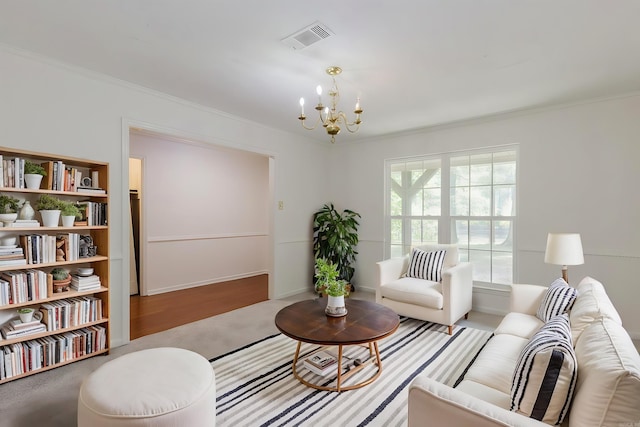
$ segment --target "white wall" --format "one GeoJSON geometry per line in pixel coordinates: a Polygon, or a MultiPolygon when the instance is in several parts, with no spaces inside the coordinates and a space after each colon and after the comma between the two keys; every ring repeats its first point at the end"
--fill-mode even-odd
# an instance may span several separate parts
{"type": "Polygon", "coordinates": [[[285,210],[278,210],[272,205],[273,236],[270,266],[270,297],[275,298],[292,294],[310,288],[310,227],[312,214],[326,200],[324,168],[328,150],[326,145],[268,128],[168,96],[51,61],[0,45],[0,121],[0,146],[106,161],[110,164],[110,198],[111,314],[111,341],[114,346],[127,343],[129,335],[129,233],[128,187],[129,123],[141,128],[156,128],[197,141],[247,150],[273,157],[273,199],[285,201],[285,210]]]}
{"type": "MultiPolygon", "coordinates": [[[[581,232],[585,256],[585,265],[569,267],[569,281],[574,284],[587,275],[602,281],[623,319],[625,326],[635,338],[640,338],[640,313],[637,309],[640,293],[640,200],[637,187],[640,182],[640,119],[640,93],[629,96],[534,112],[508,115],[490,120],[478,121],[399,135],[358,143],[336,144],[331,153],[333,172],[332,193],[337,204],[362,213],[359,252],[355,280],[362,288],[374,288],[375,262],[382,259],[384,243],[384,159],[445,152],[516,143],[520,148],[518,206],[516,282],[548,285],[555,278],[560,276],[560,267],[543,263],[547,232],[581,232]]],[[[507,299],[492,292],[474,295],[474,303],[489,311],[505,311],[507,299]]]]}
{"type": "Polygon", "coordinates": [[[130,155],[142,159],[143,166],[142,203],[141,270],[142,274],[141,295],[149,295],[268,273],[270,248],[269,231],[271,212],[269,177],[269,158],[264,155],[207,144],[187,143],[156,134],[132,132],[130,138],[130,155]]]}

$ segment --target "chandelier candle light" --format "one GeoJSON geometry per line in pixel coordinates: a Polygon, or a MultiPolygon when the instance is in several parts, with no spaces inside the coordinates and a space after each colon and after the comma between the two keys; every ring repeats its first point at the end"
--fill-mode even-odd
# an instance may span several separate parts
{"type": "Polygon", "coordinates": [[[304,113],[304,98],[300,98],[300,102],[301,112],[299,118],[303,127],[308,130],[314,130],[320,122],[331,137],[331,142],[335,143],[335,136],[339,133],[341,129],[339,124],[342,123],[350,133],[354,133],[358,131],[361,120],[360,116],[363,111],[360,106],[360,99],[357,98],[354,112],[356,116],[353,122],[349,122],[346,115],[343,111],[338,111],[337,106],[340,96],[335,77],[341,73],[342,69],[336,66],[333,66],[326,69],[327,74],[331,75],[333,80],[333,85],[327,94],[331,97],[330,106],[325,107],[322,103],[322,88],[319,84],[316,89],[318,96],[318,103],[315,107],[319,115],[317,122],[311,128],[305,125],[306,117],[304,113]]]}

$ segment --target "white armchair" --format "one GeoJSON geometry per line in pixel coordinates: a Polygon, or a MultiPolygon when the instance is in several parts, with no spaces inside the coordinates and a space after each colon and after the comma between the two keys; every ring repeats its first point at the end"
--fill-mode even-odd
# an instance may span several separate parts
{"type": "Polygon", "coordinates": [[[454,323],[464,316],[466,319],[472,306],[472,268],[469,262],[460,262],[457,245],[435,244],[416,247],[426,252],[446,250],[442,270],[441,281],[437,282],[405,276],[408,268],[410,255],[398,258],[393,258],[378,262],[377,267],[376,302],[392,309],[400,315],[446,325],[451,336],[454,323]]]}

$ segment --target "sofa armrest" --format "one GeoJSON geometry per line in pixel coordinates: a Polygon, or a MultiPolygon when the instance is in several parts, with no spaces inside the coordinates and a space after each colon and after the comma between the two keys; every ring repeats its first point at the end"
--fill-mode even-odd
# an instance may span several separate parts
{"type": "Polygon", "coordinates": [[[541,303],[547,289],[547,287],[537,285],[521,284],[511,284],[510,303],[510,311],[513,312],[522,313],[536,316],[537,310],[541,303]]]}
{"type": "Polygon", "coordinates": [[[424,375],[419,375],[410,383],[408,402],[408,427],[431,426],[464,426],[485,427],[508,426],[537,427],[548,427],[548,425],[514,412],[504,409],[473,396],[440,383],[424,375]]]}

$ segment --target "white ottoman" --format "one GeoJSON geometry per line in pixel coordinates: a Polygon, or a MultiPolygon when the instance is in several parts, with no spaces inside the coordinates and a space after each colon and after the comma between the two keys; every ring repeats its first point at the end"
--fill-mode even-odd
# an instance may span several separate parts
{"type": "Polygon", "coordinates": [[[192,351],[175,348],[155,348],[127,354],[105,363],[84,380],[80,390],[78,404],[78,427],[142,426],[215,426],[216,404],[215,378],[212,366],[204,357],[192,351]]]}

